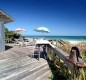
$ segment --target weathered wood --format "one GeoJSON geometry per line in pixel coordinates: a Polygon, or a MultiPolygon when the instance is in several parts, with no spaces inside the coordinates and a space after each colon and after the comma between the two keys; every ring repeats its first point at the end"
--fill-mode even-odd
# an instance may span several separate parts
{"type": "MultiPolygon", "coordinates": [[[[55,53],[55,57],[57,55],[60,59],[64,61],[64,62],[68,67],[70,69],[71,73],[73,79],[76,79],[76,77],[75,73],[76,75],[75,71],[76,67],[78,69],[77,67],[79,67],[76,63],[78,62],[72,62],[67,60],[67,57],[70,55],[68,54],[57,47],[50,43],[45,40],[40,40],[40,43],[39,40],[36,44],[40,45],[44,45],[49,48],[50,49],[52,49],[53,53],[54,55],[55,53]],[[46,45],[47,45],[48,46],[46,46],[46,45]]],[[[79,62],[81,63],[85,62],[83,60],[79,58],[79,62]]],[[[47,48],[46,47],[46,52],[47,52],[47,48]]],[[[49,51],[49,50],[48,49],[48,51],[49,51]]],[[[68,59],[69,59],[69,58],[68,57],[68,59]]],[[[83,68],[83,67],[82,66],[82,68],[83,68]]]]}
{"type": "MultiPolygon", "coordinates": [[[[71,71],[71,75],[74,80],[76,80],[76,72],[78,66],[79,68],[79,65],[75,63],[70,62],[66,60],[66,57],[70,55],[66,53],[57,47],[51,44],[50,45],[51,48],[57,56],[62,60],[63,60],[66,65],[68,66],[71,71]]],[[[84,61],[84,59],[83,61],[80,57],[79,60],[82,64],[84,61]]],[[[82,67],[82,69],[85,65],[86,67],[86,65],[83,64],[80,68],[82,67]]]]}
{"type": "Polygon", "coordinates": [[[73,70],[73,65],[70,63],[66,61],[66,57],[69,56],[69,55],[57,47],[55,47],[55,46],[51,44],[51,46],[50,44],[51,48],[54,52],[54,54],[55,52],[57,56],[58,55],[60,59],[64,61],[66,63],[64,64],[68,64],[66,65],[71,69],[69,70],[73,70]]]}

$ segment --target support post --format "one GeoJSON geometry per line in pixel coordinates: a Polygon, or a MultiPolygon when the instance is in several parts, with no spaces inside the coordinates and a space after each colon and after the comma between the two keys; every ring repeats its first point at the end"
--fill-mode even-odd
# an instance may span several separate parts
{"type": "Polygon", "coordinates": [[[46,47],[46,59],[48,59],[48,53],[47,44],[46,47]]]}
{"type": "Polygon", "coordinates": [[[5,50],[5,41],[4,28],[4,23],[3,19],[0,18],[0,52],[5,50]]]}
{"type": "Polygon", "coordinates": [[[49,47],[47,45],[47,59],[49,59],[49,47]]]}
{"type": "Polygon", "coordinates": [[[73,77],[73,80],[76,80],[76,76],[75,71],[76,73],[76,67],[74,63],[73,70],[73,75],[72,73],[73,77]]]}
{"type": "Polygon", "coordinates": [[[38,60],[40,60],[40,45],[38,45],[38,60]]]}

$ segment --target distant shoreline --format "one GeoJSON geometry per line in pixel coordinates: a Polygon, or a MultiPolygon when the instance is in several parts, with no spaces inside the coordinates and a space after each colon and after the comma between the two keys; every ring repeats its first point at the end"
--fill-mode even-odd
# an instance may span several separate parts
{"type": "MultiPolygon", "coordinates": [[[[81,37],[78,36],[76,39],[75,36],[74,37],[73,36],[72,37],[71,36],[67,38],[67,36],[65,37],[64,36],[61,36],[58,38],[58,36],[55,36],[55,39],[54,36],[47,36],[46,37],[44,36],[43,38],[41,35],[39,38],[38,36],[30,36],[30,37],[26,37],[27,39],[47,39],[47,40],[52,41],[53,40],[53,41],[56,41],[56,40],[63,40],[64,42],[69,42],[71,45],[76,45],[76,44],[83,43],[83,42],[86,42],[86,39],[85,38],[83,39],[81,37]],[[52,37],[53,37],[53,38],[52,37]],[[70,39],[71,38],[71,39],[70,39]]],[[[85,35],[84,37],[86,37],[85,35]]],[[[83,37],[83,36],[82,37],[83,37]]]]}
{"type": "Polygon", "coordinates": [[[86,41],[86,36],[25,36],[25,38],[34,38],[32,39],[37,38],[43,38],[49,40],[58,40],[62,39],[60,40],[71,41],[86,41]]]}

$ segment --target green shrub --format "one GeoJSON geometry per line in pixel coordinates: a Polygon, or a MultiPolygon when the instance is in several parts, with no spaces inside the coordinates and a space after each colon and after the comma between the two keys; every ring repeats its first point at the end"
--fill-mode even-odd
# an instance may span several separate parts
{"type": "Polygon", "coordinates": [[[8,43],[12,43],[14,38],[18,38],[23,37],[24,38],[21,34],[17,33],[14,31],[9,31],[6,27],[4,31],[5,33],[5,42],[8,43]]]}

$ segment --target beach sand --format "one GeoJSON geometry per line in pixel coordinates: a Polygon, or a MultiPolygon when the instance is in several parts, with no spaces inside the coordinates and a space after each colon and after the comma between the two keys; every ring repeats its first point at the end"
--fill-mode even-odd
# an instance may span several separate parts
{"type": "Polygon", "coordinates": [[[72,45],[76,45],[82,43],[86,43],[86,41],[82,41],[76,40],[68,40],[68,42],[72,45]]]}

